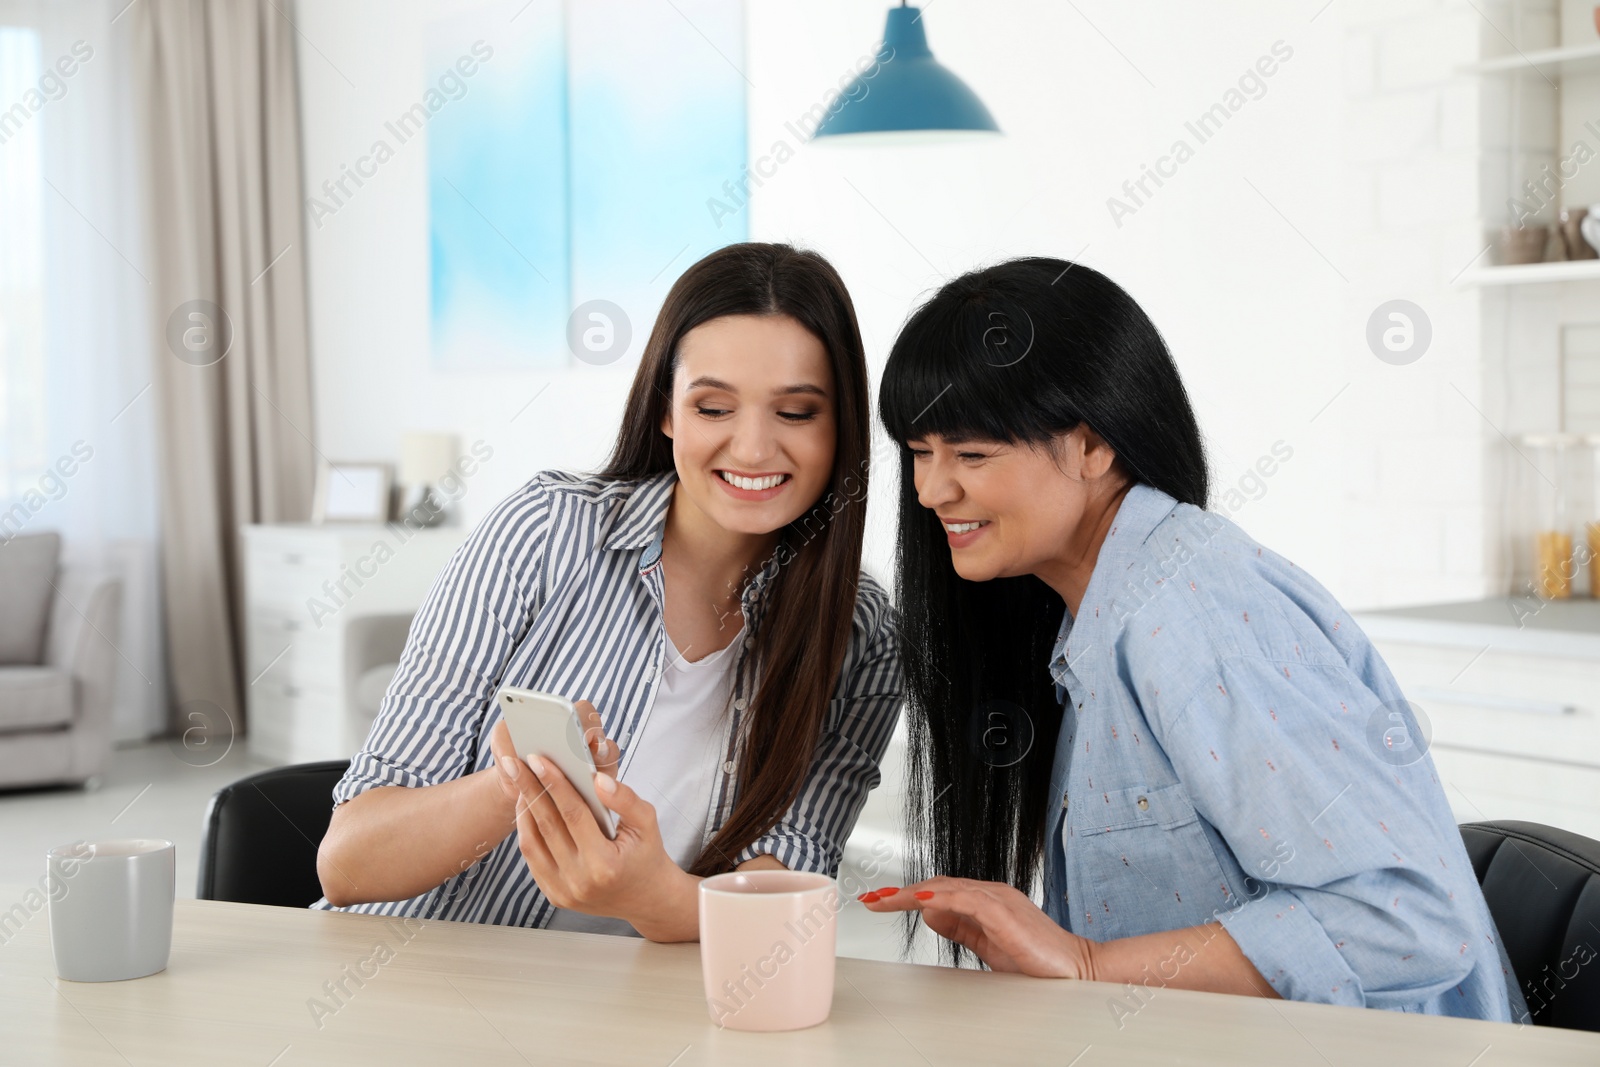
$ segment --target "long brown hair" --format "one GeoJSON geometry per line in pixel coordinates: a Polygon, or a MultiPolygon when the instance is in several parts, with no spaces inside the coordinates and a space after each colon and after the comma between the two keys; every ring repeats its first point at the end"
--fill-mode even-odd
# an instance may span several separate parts
{"type": "Polygon", "coordinates": [[[868,375],[861,336],[850,297],[836,270],[820,255],[783,244],[747,243],[726,246],[692,265],[671,288],[658,315],[633,382],[614,449],[602,475],[622,479],[643,478],[674,469],[672,442],[660,429],[670,403],[679,342],[693,327],[729,315],[785,315],[798,322],[825,345],[836,385],[836,443],[833,469],[825,495],[780,538],[780,563],[768,584],[748,660],[758,666],[760,682],[746,721],[738,797],[730,817],[696,859],[688,873],[705,876],[731,869],[734,857],[773,827],[797,798],[816,748],[849,641],[859,580],[869,449],[868,375]]]}

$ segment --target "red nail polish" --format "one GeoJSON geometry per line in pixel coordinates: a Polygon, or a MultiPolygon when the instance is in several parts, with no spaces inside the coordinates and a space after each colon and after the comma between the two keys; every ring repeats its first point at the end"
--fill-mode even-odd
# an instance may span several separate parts
{"type": "Polygon", "coordinates": [[[899,892],[899,887],[895,887],[891,886],[873,890],[878,896],[883,897],[892,896],[899,892]]]}
{"type": "Polygon", "coordinates": [[[880,899],[878,894],[871,892],[867,892],[859,898],[863,903],[877,903],[880,899]]]}
{"type": "Polygon", "coordinates": [[[859,893],[857,898],[858,902],[864,902],[866,897],[870,894],[868,892],[864,892],[860,894],[859,893]]]}
{"type": "Polygon", "coordinates": [[[919,891],[914,894],[916,899],[924,901],[932,899],[935,894],[931,891],[919,891]]]}

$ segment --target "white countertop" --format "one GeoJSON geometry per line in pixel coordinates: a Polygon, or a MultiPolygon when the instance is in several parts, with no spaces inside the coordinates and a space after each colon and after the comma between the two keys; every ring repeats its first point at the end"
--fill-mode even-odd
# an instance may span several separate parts
{"type": "Polygon", "coordinates": [[[1600,600],[1585,598],[1544,601],[1531,597],[1498,597],[1472,601],[1404,607],[1352,613],[1359,626],[1375,641],[1389,640],[1476,648],[1491,644],[1502,650],[1568,658],[1600,660],[1600,600]]]}

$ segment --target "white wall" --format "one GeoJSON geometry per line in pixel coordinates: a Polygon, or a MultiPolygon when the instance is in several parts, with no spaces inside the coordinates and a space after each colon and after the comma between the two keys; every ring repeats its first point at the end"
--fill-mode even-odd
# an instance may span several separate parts
{"type": "MultiPolygon", "coordinates": [[[[1378,117],[1350,113],[1346,97],[1410,78],[1432,87],[1411,136],[1436,149],[1453,134],[1449,65],[1476,57],[1477,36],[1439,31],[1466,3],[1210,3],[1006,2],[939,0],[925,16],[933,52],[980,93],[1007,133],[988,143],[881,150],[807,146],[759,189],[750,210],[753,237],[802,243],[829,255],[852,288],[875,369],[911,306],[952,274],[1020,253],[1077,257],[1121,282],[1149,310],[1175,352],[1209,439],[1218,490],[1228,487],[1281,439],[1295,454],[1235,516],[1253,534],[1303,565],[1354,606],[1480,594],[1487,563],[1469,547],[1447,568],[1445,530],[1486,507],[1482,479],[1470,472],[1449,504],[1417,500],[1408,481],[1455,462],[1453,438],[1429,443],[1433,423],[1417,424],[1398,476],[1379,464],[1380,447],[1410,413],[1442,405],[1438,376],[1392,374],[1366,350],[1362,328],[1379,292],[1440,291],[1440,270],[1477,229],[1474,166],[1465,154],[1414,163],[1401,103],[1378,117]],[[1183,126],[1211,106],[1280,39],[1294,54],[1211,140],[1199,145],[1183,126]],[[1195,156],[1119,226],[1106,204],[1182,136],[1195,156]],[[1360,227],[1441,200],[1446,209],[1420,263],[1403,232],[1377,244],[1351,238],[1360,227]],[[1362,159],[1347,141],[1375,136],[1371,122],[1393,126],[1390,160],[1362,159]],[[1465,215],[1455,215],[1456,181],[1467,182],[1465,215]]],[[[604,456],[627,384],[627,368],[575,367],[559,373],[439,373],[428,366],[425,153],[408,145],[343,211],[307,232],[319,448],[335,458],[392,457],[405,427],[447,428],[497,448],[467,499],[470,519],[542,466],[593,466],[604,456]],[[546,385],[548,390],[512,425],[507,420],[546,385]]],[[[368,147],[383,121],[415,101],[424,77],[421,30],[434,8],[425,1],[322,0],[300,5],[302,106],[308,186],[314,187],[368,147]]],[[[751,153],[761,155],[881,36],[884,5],[817,0],[746,6],[751,153]]],[[[1442,359],[1476,346],[1476,305],[1469,298],[1430,306],[1442,359]]],[[[886,574],[892,528],[887,478],[875,489],[868,561],[886,574]]]]}
{"type": "MultiPolygon", "coordinates": [[[[459,433],[464,448],[480,437],[494,448],[494,456],[471,481],[461,509],[470,522],[540,468],[596,466],[604,455],[628,386],[628,369],[579,366],[565,373],[436,371],[430,364],[426,149],[424,134],[406,143],[334,214],[306,224],[317,448],[333,459],[396,459],[405,429],[437,429],[459,433]]],[[[440,72],[426,69],[424,26],[467,5],[439,0],[320,0],[300,4],[295,17],[302,36],[299,56],[305,185],[312,196],[382,137],[395,144],[383,125],[415,103],[440,72]]],[[[475,78],[494,76],[492,61],[475,78]]],[[[473,106],[470,92],[453,107],[473,106]]]]}
{"type": "MultiPolygon", "coordinates": [[[[1236,3],[1078,4],[984,4],[959,0],[929,7],[925,20],[933,53],[979,92],[1006,132],[985,144],[895,149],[808,148],[760,189],[753,213],[759,237],[807,242],[835,260],[856,297],[875,370],[910,307],[950,275],[1023,253],[1079,258],[1123,284],[1148,309],[1174,351],[1209,439],[1217,488],[1234,482],[1280,439],[1294,449],[1294,458],[1266,482],[1267,492],[1235,514],[1247,528],[1336,586],[1341,566],[1333,523],[1310,521],[1339,475],[1331,420],[1308,421],[1339,387],[1333,334],[1339,311],[1338,277],[1260,194],[1330,257],[1337,245],[1338,36],[1334,25],[1307,24],[1314,7],[1236,3]],[[1252,99],[1203,145],[1184,129],[1280,39],[1294,52],[1252,99]],[[1119,227],[1106,202],[1183,137],[1195,154],[1119,227]]],[[[880,38],[884,11],[854,1],[750,7],[751,149],[758,153],[834,84],[841,72],[880,38]]],[[[874,514],[871,558],[885,560],[893,518],[886,505],[874,514]]]]}

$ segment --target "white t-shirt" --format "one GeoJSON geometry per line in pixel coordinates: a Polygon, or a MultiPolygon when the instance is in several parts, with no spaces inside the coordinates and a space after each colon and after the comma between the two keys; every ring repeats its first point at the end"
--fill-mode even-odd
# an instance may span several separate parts
{"type": "Polygon", "coordinates": [[[726,735],[724,719],[732,693],[736,639],[726,647],[697,661],[688,663],[668,641],[668,656],[650,715],[633,743],[635,749],[623,780],[655,808],[666,853],[681,867],[687,868],[700,853],[710,821],[710,801],[722,768],[726,735]]]}
{"type": "MultiPolygon", "coordinates": [[[[701,852],[710,820],[712,795],[724,768],[726,731],[723,719],[733,691],[736,637],[728,646],[692,663],[684,659],[668,640],[666,660],[651,709],[625,757],[621,777],[639,796],[654,806],[665,851],[680,867],[687,868],[701,852]]],[[[624,921],[559,908],[548,924],[549,929],[633,935],[633,927],[624,921]]]]}

